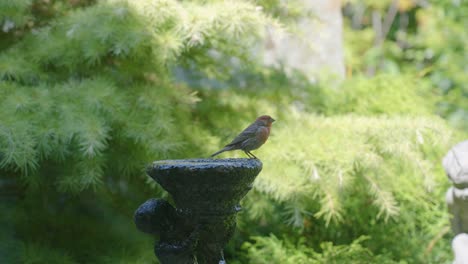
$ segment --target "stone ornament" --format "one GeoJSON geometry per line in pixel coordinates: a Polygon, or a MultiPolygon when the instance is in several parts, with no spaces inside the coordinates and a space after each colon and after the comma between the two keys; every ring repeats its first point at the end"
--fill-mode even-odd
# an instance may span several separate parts
{"type": "Polygon", "coordinates": [[[459,264],[468,264],[468,236],[468,140],[455,145],[446,155],[443,160],[443,166],[449,179],[453,183],[453,187],[450,187],[446,194],[446,200],[450,212],[453,216],[451,220],[452,231],[456,235],[452,242],[452,247],[455,257],[454,263],[459,264]]]}

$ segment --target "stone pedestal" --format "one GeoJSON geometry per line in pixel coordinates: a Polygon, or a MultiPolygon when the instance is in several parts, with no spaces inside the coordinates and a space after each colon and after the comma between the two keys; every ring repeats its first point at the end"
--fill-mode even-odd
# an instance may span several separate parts
{"type": "Polygon", "coordinates": [[[161,199],[150,199],[140,206],[135,213],[135,222],[139,230],[153,235],[159,239],[155,247],[155,253],[161,264],[213,264],[224,263],[223,249],[234,233],[236,225],[236,214],[241,209],[239,202],[252,187],[253,181],[262,169],[262,163],[257,159],[194,159],[190,160],[175,160],[155,161],[146,172],[172,196],[175,207],[165,200],[161,199]]]}
{"type": "Polygon", "coordinates": [[[454,263],[459,264],[468,264],[468,237],[468,141],[463,141],[452,148],[446,155],[443,160],[443,165],[448,176],[453,185],[448,191],[446,195],[446,200],[450,212],[453,216],[451,221],[452,229],[456,236],[452,242],[452,247],[454,251],[455,259],[454,263]]]}

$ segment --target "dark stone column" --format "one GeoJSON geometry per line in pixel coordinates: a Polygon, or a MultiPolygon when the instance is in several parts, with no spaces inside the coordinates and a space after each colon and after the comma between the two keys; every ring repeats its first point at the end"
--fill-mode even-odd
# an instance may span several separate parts
{"type": "Polygon", "coordinates": [[[162,199],[150,199],[140,206],[135,213],[135,222],[139,230],[160,237],[155,247],[155,253],[162,264],[192,264],[196,261],[200,264],[213,264],[224,263],[223,249],[234,233],[236,225],[236,214],[241,209],[239,202],[252,187],[253,182],[263,167],[259,159],[192,159],[190,160],[172,160],[156,161],[147,169],[147,173],[166,190],[172,197],[176,207],[162,199]]]}

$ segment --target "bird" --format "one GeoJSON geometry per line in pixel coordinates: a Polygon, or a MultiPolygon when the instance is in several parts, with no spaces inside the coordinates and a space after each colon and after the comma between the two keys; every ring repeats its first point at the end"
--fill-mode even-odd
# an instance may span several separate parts
{"type": "Polygon", "coordinates": [[[222,149],[218,151],[211,155],[212,158],[217,155],[226,151],[237,150],[243,150],[246,155],[250,158],[259,159],[254,155],[250,151],[257,149],[263,145],[267,140],[270,134],[271,130],[271,126],[276,120],[268,115],[262,115],[256,119],[253,123],[243,130],[232,142],[228,144],[222,149]]]}

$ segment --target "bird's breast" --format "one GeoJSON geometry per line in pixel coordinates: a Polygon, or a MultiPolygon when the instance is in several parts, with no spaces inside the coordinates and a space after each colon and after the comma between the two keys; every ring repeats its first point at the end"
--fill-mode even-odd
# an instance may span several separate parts
{"type": "Polygon", "coordinates": [[[268,138],[270,133],[270,129],[267,127],[264,127],[260,128],[257,134],[257,138],[262,144],[266,142],[268,138]]]}

